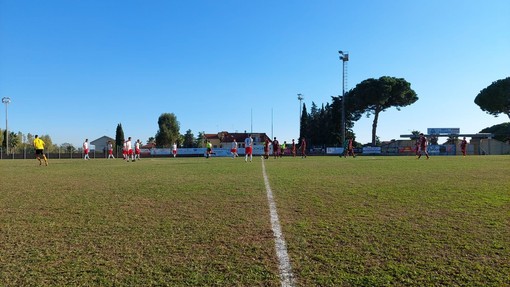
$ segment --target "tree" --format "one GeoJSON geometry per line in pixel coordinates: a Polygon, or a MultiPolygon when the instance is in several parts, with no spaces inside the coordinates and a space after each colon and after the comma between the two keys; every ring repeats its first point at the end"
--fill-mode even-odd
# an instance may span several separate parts
{"type": "Polygon", "coordinates": [[[484,129],[479,132],[482,133],[490,133],[494,134],[494,139],[504,142],[506,142],[510,140],[510,122],[506,122],[508,123],[504,123],[492,126],[484,129]]]}
{"type": "Polygon", "coordinates": [[[147,141],[147,144],[155,143],[155,137],[149,137],[147,141]]]}
{"type": "Polygon", "coordinates": [[[123,129],[121,124],[120,122],[117,126],[116,131],[115,144],[117,148],[122,147],[124,143],[125,139],[123,129]]]}
{"type": "Polygon", "coordinates": [[[169,147],[175,142],[179,141],[179,131],[180,127],[176,117],[173,113],[162,113],[158,120],[159,129],[156,134],[155,139],[156,137],[156,145],[159,147],[169,147]]]}
{"type": "Polygon", "coordinates": [[[322,126],[323,123],[321,123],[319,117],[320,117],[320,113],[318,108],[316,104],[312,101],[310,112],[308,115],[307,134],[306,138],[307,140],[307,144],[310,148],[314,145],[320,144],[321,142],[319,138],[320,130],[322,126]]]}
{"type": "Polygon", "coordinates": [[[304,138],[308,138],[309,136],[308,119],[308,115],[305,102],[304,104],[303,102],[302,115],[301,113],[300,126],[300,135],[298,140],[299,146],[301,143],[301,139],[304,138]]]}
{"type": "Polygon", "coordinates": [[[63,143],[60,147],[63,151],[68,153],[72,153],[76,151],[76,149],[72,144],[68,143],[63,143]]]}
{"type": "Polygon", "coordinates": [[[335,137],[335,143],[337,144],[344,145],[341,142],[342,108],[342,101],[345,100],[344,105],[346,132],[346,138],[355,138],[355,134],[352,129],[354,126],[354,122],[358,121],[362,117],[363,111],[358,105],[358,101],[354,98],[353,89],[345,93],[344,97],[338,96],[332,96],[331,113],[331,120],[333,124],[333,133],[335,137]]]}
{"type": "Polygon", "coordinates": [[[195,141],[195,147],[196,147],[200,148],[205,147],[205,142],[206,138],[205,136],[205,132],[199,132],[199,133],[195,141]]]}
{"type": "Polygon", "coordinates": [[[223,142],[227,139],[228,135],[228,132],[224,131],[220,132],[219,131],[217,135],[220,142],[220,147],[224,146],[223,145],[223,142]]]}
{"type": "Polygon", "coordinates": [[[188,129],[183,137],[184,137],[183,143],[183,147],[186,148],[193,148],[195,145],[195,141],[194,136],[191,130],[192,129],[188,129]]]}
{"type": "Polygon", "coordinates": [[[28,132],[26,140],[27,144],[32,145],[33,145],[34,135],[33,136],[30,132],[29,134],[28,132]]]}
{"type": "Polygon", "coordinates": [[[32,144],[27,139],[27,135],[23,134],[22,132],[18,132],[18,134],[17,135],[20,140],[20,142],[18,146],[18,149],[22,151],[30,151],[32,150],[32,144]]]}
{"type": "Polygon", "coordinates": [[[503,113],[507,115],[510,119],[510,77],[506,77],[508,78],[498,80],[494,82],[490,85],[482,90],[476,97],[474,101],[482,110],[496,117],[500,114],[503,113]]]}
{"type": "Polygon", "coordinates": [[[54,145],[53,145],[51,137],[48,135],[40,135],[39,138],[44,141],[45,145],[45,152],[50,152],[54,151],[54,145]]]}
{"type": "Polygon", "coordinates": [[[377,79],[371,78],[363,81],[357,85],[351,92],[356,106],[362,111],[367,114],[368,117],[373,114],[374,118],[372,128],[372,145],[376,146],[376,141],[377,137],[376,132],[380,113],[385,111],[391,107],[396,107],[397,111],[402,107],[407,106],[417,101],[418,99],[416,92],[410,88],[410,84],[405,79],[386,76],[384,76],[377,79]]]}
{"type": "MultiPolygon", "coordinates": [[[[20,144],[20,140],[17,134],[11,131],[10,133],[9,131],[9,152],[11,152],[20,144]]],[[[7,146],[6,139],[6,134],[7,130],[4,130],[3,133],[2,147],[4,148],[7,146]]]]}

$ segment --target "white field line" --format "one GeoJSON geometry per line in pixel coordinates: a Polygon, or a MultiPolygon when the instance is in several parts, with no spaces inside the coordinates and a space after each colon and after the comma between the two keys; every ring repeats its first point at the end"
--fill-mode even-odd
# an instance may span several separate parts
{"type": "Polygon", "coordinates": [[[277,211],[272,192],[268,179],[265,168],[264,160],[262,160],[262,169],[268,200],[270,211],[270,216],[272,228],[275,239],[275,248],[279,263],[279,268],[281,284],[282,287],[295,287],[295,280],[293,275],[289,257],[287,251],[286,245],[281,229],[278,216],[277,211]]]}

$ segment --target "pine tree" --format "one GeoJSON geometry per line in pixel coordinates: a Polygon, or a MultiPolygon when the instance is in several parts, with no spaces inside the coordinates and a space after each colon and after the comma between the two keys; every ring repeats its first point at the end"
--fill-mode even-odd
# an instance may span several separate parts
{"type": "Polygon", "coordinates": [[[116,135],[115,142],[117,149],[118,149],[123,146],[123,144],[125,140],[123,129],[121,124],[120,122],[117,126],[116,131],[116,135]]]}

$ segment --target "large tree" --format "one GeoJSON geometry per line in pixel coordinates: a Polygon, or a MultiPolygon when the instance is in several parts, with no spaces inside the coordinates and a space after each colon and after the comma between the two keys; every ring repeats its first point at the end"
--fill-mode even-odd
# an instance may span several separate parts
{"type": "Polygon", "coordinates": [[[484,129],[479,132],[482,133],[490,133],[494,134],[494,139],[504,142],[506,142],[510,140],[510,122],[506,122],[508,123],[504,123],[492,126],[484,129]]]}
{"type": "Polygon", "coordinates": [[[116,134],[115,143],[117,148],[122,147],[124,143],[125,139],[124,133],[123,130],[121,123],[120,122],[117,126],[116,130],[116,134]]]}
{"type": "Polygon", "coordinates": [[[158,122],[159,129],[157,132],[155,137],[156,139],[156,145],[159,147],[170,147],[174,142],[178,142],[180,135],[179,131],[180,129],[180,125],[176,117],[173,113],[164,113],[159,117],[158,122]]]}
{"type": "Polygon", "coordinates": [[[306,138],[308,143],[308,146],[312,147],[314,145],[318,145],[322,143],[323,143],[321,139],[319,137],[320,130],[324,123],[320,121],[319,116],[320,118],[320,111],[315,103],[312,101],[310,112],[308,115],[307,136],[306,138]]]}
{"type": "Polygon", "coordinates": [[[205,136],[205,132],[199,132],[199,133],[196,139],[195,140],[195,147],[196,147],[200,148],[205,147],[205,142],[206,138],[205,136]]]}
{"type": "Polygon", "coordinates": [[[335,142],[337,144],[343,145],[344,143],[341,142],[341,138],[342,112],[345,112],[345,120],[346,138],[355,138],[355,135],[352,129],[354,126],[354,122],[358,121],[361,117],[363,113],[362,109],[358,105],[358,101],[354,98],[353,91],[351,90],[346,92],[344,97],[340,96],[332,96],[331,113],[331,121],[333,125],[333,131],[330,132],[334,134],[335,142]],[[343,110],[342,109],[342,101],[345,99],[343,110]]]}
{"type": "Polygon", "coordinates": [[[51,135],[45,134],[47,135],[40,135],[39,138],[45,142],[45,151],[49,152],[53,152],[56,150],[58,150],[58,146],[54,145],[50,136],[51,135]]]}
{"type": "Polygon", "coordinates": [[[195,147],[195,140],[194,135],[191,130],[192,129],[188,129],[183,137],[183,147],[186,148],[191,148],[195,147]]]}
{"type": "Polygon", "coordinates": [[[407,106],[417,101],[418,99],[416,92],[410,88],[411,84],[404,79],[386,76],[384,76],[377,79],[371,78],[363,81],[357,85],[351,92],[356,102],[356,106],[362,111],[367,114],[367,117],[374,115],[372,130],[372,145],[376,146],[377,136],[376,132],[380,113],[385,111],[391,107],[396,107],[397,111],[402,107],[407,106]]]}
{"type": "MultiPolygon", "coordinates": [[[[312,101],[310,113],[307,113],[306,106],[304,103],[301,117],[300,130],[300,138],[304,137],[307,139],[309,146],[313,146],[317,147],[326,145],[327,146],[336,146],[341,145],[342,99],[342,97],[332,97],[332,104],[327,103],[326,105],[322,104],[320,108],[312,101]]],[[[344,106],[346,115],[346,134],[350,137],[354,137],[352,130],[355,121],[356,121],[360,118],[362,114],[357,107],[355,101],[349,99],[349,91],[345,97],[346,101],[344,106]]]]}
{"type": "Polygon", "coordinates": [[[492,115],[497,117],[499,114],[504,113],[510,118],[510,77],[506,77],[508,78],[498,80],[494,82],[490,85],[479,92],[474,101],[482,110],[492,115]]]}
{"type": "MultiPolygon", "coordinates": [[[[9,131],[9,152],[11,152],[20,144],[20,140],[17,134],[11,131],[10,133],[9,131]]],[[[7,145],[6,141],[7,137],[6,136],[7,134],[7,130],[4,130],[3,133],[2,147],[5,148],[7,145]]]]}

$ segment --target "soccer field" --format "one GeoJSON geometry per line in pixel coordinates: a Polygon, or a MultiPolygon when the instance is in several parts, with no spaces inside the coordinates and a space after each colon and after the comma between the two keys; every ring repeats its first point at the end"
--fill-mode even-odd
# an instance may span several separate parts
{"type": "MultiPolygon", "coordinates": [[[[251,164],[240,158],[162,158],[128,162],[120,160],[51,160],[48,167],[38,165],[37,160],[0,160],[1,181],[0,204],[0,286],[282,286],[261,159],[257,156],[251,164]]],[[[270,159],[264,162],[267,177],[272,191],[296,286],[510,286],[510,156],[473,157],[433,157],[429,160],[406,157],[359,157],[355,158],[321,157],[270,159]]]]}

